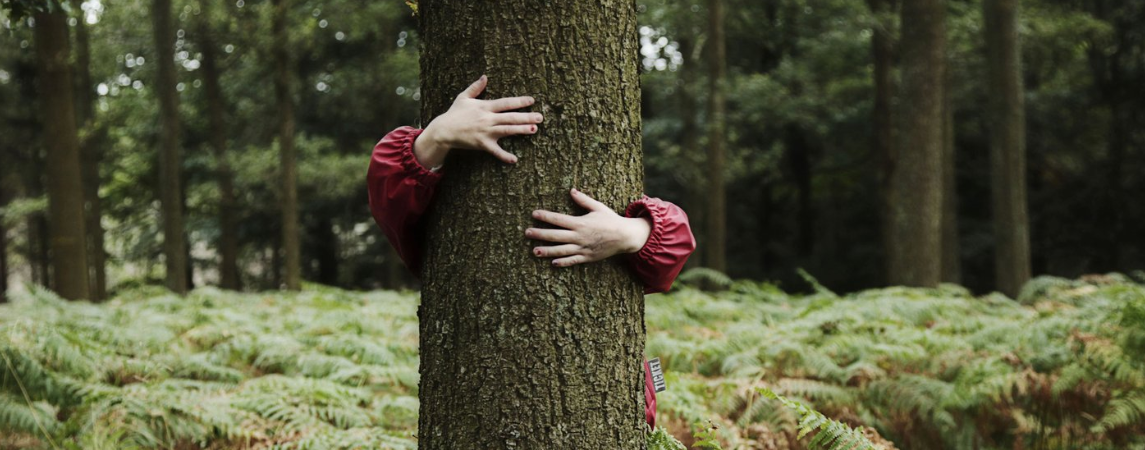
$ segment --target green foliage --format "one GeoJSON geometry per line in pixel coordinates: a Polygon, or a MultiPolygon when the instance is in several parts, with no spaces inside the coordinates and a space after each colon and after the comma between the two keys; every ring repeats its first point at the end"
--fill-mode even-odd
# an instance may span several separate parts
{"type": "MultiPolygon", "coordinates": [[[[717,294],[686,288],[651,298],[647,305],[648,355],[661,357],[670,390],[658,394],[660,428],[648,433],[649,448],[679,450],[678,437],[696,448],[887,448],[917,448],[919,442],[940,442],[949,449],[1069,448],[1084,449],[1131,448],[1145,443],[1145,287],[1118,276],[1032,282],[1024,305],[998,296],[973,297],[948,285],[938,289],[890,288],[837,296],[824,288],[806,296],[786,294],[771,285],[737,280],[717,294]]],[[[416,295],[387,292],[355,293],[309,284],[302,293],[237,294],[204,287],[181,299],[153,286],[124,291],[108,303],[64,302],[45,289],[16,294],[0,311],[0,433],[37,440],[46,447],[94,449],[199,447],[304,449],[415,448],[418,407],[416,295]]]]}
{"type": "Polygon", "coordinates": [[[777,401],[786,407],[795,411],[800,418],[798,439],[802,439],[810,433],[815,433],[808,448],[815,449],[838,450],[875,450],[879,448],[871,443],[862,432],[861,428],[856,430],[838,421],[831,419],[799,402],[784,397],[767,388],[757,388],[758,392],[765,397],[777,401]]]}

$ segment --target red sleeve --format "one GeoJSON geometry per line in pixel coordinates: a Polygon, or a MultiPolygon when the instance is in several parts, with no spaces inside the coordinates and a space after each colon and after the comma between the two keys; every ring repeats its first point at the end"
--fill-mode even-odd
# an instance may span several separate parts
{"type": "Polygon", "coordinates": [[[629,205],[625,212],[626,217],[646,217],[651,219],[652,225],[650,236],[642,249],[636,253],[629,255],[630,266],[645,286],[645,293],[666,292],[682,269],[687,259],[695,249],[696,245],[687,216],[682,209],[670,202],[646,196],[629,205]]]}
{"type": "Polygon", "coordinates": [[[422,130],[410,127],[401,127],[390,132],[374,148],[368,170],[367,178],[370,210],[374,219],[407,267],[416,274],[420,271],[423,238],[419,222],[432,200],[436,186],[442,176],[440,172],[431,171],[420,164],[413,153],[413,143],[422,130]]]}

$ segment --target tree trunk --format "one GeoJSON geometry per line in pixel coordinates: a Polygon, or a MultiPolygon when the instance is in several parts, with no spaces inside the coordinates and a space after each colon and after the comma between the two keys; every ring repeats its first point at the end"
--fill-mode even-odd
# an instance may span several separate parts
{"type": "Polygon", "coordinates": [[[941,261],[943,117],[943,86],[945,82],[945,2],[938,0],[916,0],[904,2],[901,8],[901,107],[899,118],[902,122],[897,132],[899,153],[894,173],[894,227],[895,251],[892,257],[890,278],[893,284],[913,286],[937,286],[941,276],[941,261]]]}
{"type": "Polygon", "coordinates": [[[44,136],[48,162],[46,166],[49,203],[49,224],[51,259],[56,291],[61,297],[72,300],[90,298],[85,232],[81,165],[75,116],[67,18],[61,10],[51,13],[39,12],[35,14],[34,36],[44,118],[44,136]]]}
{"type": "MultiPolygon", "coordinates": [[[[0,217],[0,303],[7,303],[8,279],[9,272],[8,261],[8,247],[6,222],[0,217]]],[[[3,174],[0,174],[0,210],[8,205],[10,193],[8,188],[5,184],[3,174]]]]}
{"type": "Polygon", "coordinates": [[[894,127],[892,107],[894,93],[893,70],[894,52],[892,34],[894,26],[893,19],[893,0],[868,0],[868,6],[877,19],[874,23],[872,38],[872,49],[874,65],[873,79],[875,90],[875,98],[873,112],[875,160],[878,164],[877,171],[880,205],[880,228],[884,261],[884,270],[889,284],[890,262],[895,252],[896,239],[893,230],[893,175],[896,156],[894,150],[894,127]]]}
{"type": "Polygon", "coordinates": [[[1019,41],[1017,30],[1018,0],[984,0],[985,33],[989,74],[989,102],[992,198],[995,245],[995,271],[998,290],[1013,298],[1031,276],[1026,185],[1025,120],[1019,41]]]}
{"type": "MultiPolygon", "coordinates": [[[[92,129],[94,114],[94,87],[92,83],[90,68],[90,46],[87,25],[81,12],[75,25],[76,35],[76,54],[75,69],[77,122],[82,136],[80,143],[82,177],[85,205],[85,230],[87,237],[87,246],[91,295],[91,301],[102,301],[106,296],[106,254],[104,241],[105,233],[101,223],[102,213],[102,203],[98,193],[101,185],[100,173],[102,130],[92,129]]],[[[82,11],[80,0],[71,0],[72,7],[78,11],[82,11]]]]}
{"type": "Polygon", "coordinates": [[[220,283],[220,288],[235,290],[241,289],[238,265],[238,246],[237,215],[233,176],[227,157],[227,143],[228,131],[225,120],[225,107],[220,82],[220,71],[217,64],[218,54],[217,44],[213,39],[211,25],[212,16],[211,7],[213,0],[202,0],[200,4],[200,12],[198,25],[202,54],[203,82],[207,103],[208,118],[211,130],[210,139],[216,165],[216,176],[220,195],[219,216],[220,239],[218,244],[220,283]]]}
{"type": "Polygon", "coordinates": [[[723,0],[708,0],[709,16],[709,39],[708,43],[709,85],[710,93],[709,100],[708,155],[707,168],[709,184],[709,200],[706,231],[707,235],[705,262],[709,268],[726,273],[726,188],[724,179],[726,127],[726,100],[725,95],[726,73],[726,46],[724,28],[724,13],[723,0]]]}
{"type": "Polygon", "coordinates": [[[152,9],[153,31],[155,40],[157,61],[157,76],[156,91],[159,99],[162,130],[160,138],[159,163],[159,179],[164,240],[163,247],[166,263],[166,286],[177,294],[186,294],[188,287],[186,245],[184,231],[181,172],[182,156],[179,114],[179,99],[176,87],[176,71],[174,63],[174,34],[171,19],[171,0],[153,0],[152,9]]]}
{"type": "MultiPolygon", "coordinates": [[[[682,116],[681,133],[681,141],[685,158],[692,166],[686,168],[687,197],[693,231],[696,237],[702,240],[701,245],[705,245],[707,241],[705,220],[707,216],[707,194],[704,181],[706,173],[701,169],[706,158],[701,149],[699,137],[700,131],[696,115],[698,110],[695,92],[697,88],[698,62],[695,44],[690,36],[681,36],[679,40],[679,50],[683,56],[683,63],[679,71],[681,84],[679,85],[677,98],[680,103],[680,112],[682,116]]],[[[691,256],[686,263],[687,268],[704,267],[704,259],[701,252],[691,256]]]]}
{"type": "Polygon", "coordinates": [[[463,0],[421,0],[419,10],[424,50],[421,54],[424,123],[447,110],[455,95],[483,73],[489,76],[486,98],[531,94],[538,102],[530,109],[547,114],[538,135],[502,140],[502,145],[521,159],[510,167],[476,151],[451,153],[427,225],[427,257],[421,270],[425,284],[419,316],[421,360],[419,447],[423,449],[468,448],[519,448],[536,449],[611,448],[644,448],[643,378],[644,304],[640,286],[618,259],[561,269],[531,255],[532,242],[522,236],[527,227],[536,225],[529,213],[538,208],[577,214],[568,189],[579,188],[618,211],[641,196],[642,183],[639,79],[635,3],[580,0],[560,2],[509,1],[492,3],[463,0]]]}
{"type": "Polygon", "coordinates": [[[786,148],[785,157],[796,189],[797,227],[796,247],[800,265],[805,266],[809,261],[814,245],[814,214],[812,202],[812,190],[811,167],[808,143],[806,137],[797,125],[790,124],[785,127],[784,136],[784,143],[786,148]]]}
{"type": "Polygon", "coordinates": [[[947,73],[943,89],[943,126],[942,181],[943,190],[942,209],[942,259],[941,278],[942,282],[959,284],[962,282],[959,233],[957,184],[956,175],[956,151],[955,142],[953,98],[952,94],[953,80],[948,59],[947,73]]]}
{"type": "Polygon", "coordinates": [[[273,0],[273,15],[272,32],[274,44],[275,91],[278,111],[280,168],[281,186],[280,198],[282,213],[282,241],[283,245],[285,288],[289,290],[299,290],[301,286],[300,239],[298,212],[296,155],[294,141],[295,126],[293,109],[292,86],[292,75],[286,30],[287,15],[289,11],[289,0],[273,0]]]}

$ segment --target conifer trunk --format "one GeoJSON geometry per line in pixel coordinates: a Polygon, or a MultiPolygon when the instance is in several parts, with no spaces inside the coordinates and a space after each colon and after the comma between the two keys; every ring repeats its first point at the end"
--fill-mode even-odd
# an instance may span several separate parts
{"type": "Polygon", "coordinates": [[[102,202],[98,192],[101,186],[100,167],[102,156],[103,130],[93,129],[94,109],[94,86],[92,82],[90,68],[90,49],[89,34],[81,6],[82,0],[71,0],[72,7],[79,12],[75,26],[76,36],[76,54],[75,69],[77,122],[82,136],[80,145],[85,209],[85,231],[87,235],[87,245],[90,278],[91,300],[100,301],[106,297],[106,262],[107,256],[104,245],[105,231],[102,226],[102,202]]]}
{"type": "Polygon", "coordinates": [[[872,36],[872,51],[874,64],[873,79],[875,90],[875,98],[873,112],[875,159],[878,165],[877,171],[880,205],[880,228],[884,261],[884,271],[889,281],[891,271],[890,261],[894,254],[896,240],[893,231],[893,175],[896,157],[894,149],[894,127],[892,107],[894,92],[893,71],[894,51],[892,38],[894,5],[892,0],[868,0],[868,6],[876,16],[872,36]]]}
{"type": "Polygon", "coordinates": [[[937,286],[941,277],[942,223],[943,87],[945,80],[945,2],[938,0],[912,0],[903,2],[901,9],[901,95],[897,146],[900,150],[894,172],[894,198],[893,217],[895,246],[891,261],[891,283],[910,286],[937,286]]]}
{"type": "Polygon", "coordinates": [[[642,183],[639,76],[635,2],[631,1],[474,2],[469,0],[420,0],[423,124],[447,110],[455,95],[483,73],[489,76],[486,99],[529,94],[538,100],[530,109],[546,114],[538,135],[501,140],[503,146],[520,157],[519,164],[508,166],[477,152],[454,152],[448,157],[433,209],[426,220],[426,259],[421,271],[425,284],[420,310],[421,404],[418,437],[420,449],[481,448],[564,449],[638,449],[644,447],[643,380],[643,299],[641,288],[619,259],[561,269],[531,255],[532,242],[523,237],[524,229],[535,224],[529,213],[537,208],[580,214],[570,201],[569,188],[579,188],[618,211],[641,195],[642,183]]]}
{"type": "Polygon", "coordinates": [[[219,216],[220,238],[218,242],[220,285],[223,289],[237,290],[241,288],[238,266],[238,246],[237,215],[233,176],[227,157],[227,140],[229,131],[226,125],[225,114],[226,109],[220,84],[220,70],[218,66],[218,47],[213,38],[211,26],[213,0],[204,0],[199,3],[201,8],[198,25],[202,52],[203,83],[206,95],[208,118],[211,130],[210,139],[216,165],[216,178],[220,194],[219,205],[219,216]]]}
{"type": "Polygon", "coordinates": [[[707,237],[705,262],[707,267],[726,273],[726,188],[724,176],[726,155],[726,95],[725,91],[726,77],[726,50],[723,0],[708,0],[709,16],[709,40],[708,44],[709,84],[710,94],[709,98],[708,155],[707,168],[709,187],[709,204],[706,229],[707,237]]]}
{"type": "Polygon", "coordinates": [[[942,259],[941,282],[958,284],[962,282],[960,251],[956,165],[957,157],[952,89],[953,89],[953,79],[950,75],[952,65],[948,64],[943,91],[943,121],[942,176],[943,193],[942,206],[942,259]]]}
{"type": "Polygon", "coordinates": [[[75,115],[67,17],[61,10],[50,13],[42,12],[35,13],[34,37],[36,46],[36,56],[44,118],[44,137],[47,151],[46,158],[47,187],[49,202],[49,223],[51,262],[55,290],[61,297],[72,300],[90,298],[86,245],[83,188],[81,178],[81,163],[75,115]]]}
{"type": "Polygon", "coordinates": [[[280,202],[282,217],[282,237],[284,266],[283,272],[286,290],[299,290],[301,286],[300,236],[298,212],[296,155],[294,134],[295,128],[294,107],[292,93],[292,75],[286,30],[289,7],[289,0],[273,0],[273,21],[272,26],[275,79],[275,91],[278,110],[280,173],[280,202]]]}
{"type": "Polygon", "coordinates": [[[1031,276],[1026,186],[1025,121],[1019,38],[1017,30],[1019,0],[985,0],[983,4],[987,53],[989,101],[992,200],[995,243],[995,273],[998,290],[1013,298],[1031,276]]]}
{"type": "Polygon", "coordinates": [[[176,87],[177,82],[174,61],[174,31],[171,21],[171,0],[153,0],[152,8],[153,32],[155,40],[157,60],[157,81],[156,92],[159,99],[162,130],[160,138],[159,161],[159,182],[164,238],[163,249],[166,262],[166,284],[169,289],[179,294],[184,294],[188,291],[187,256],[184,229],[181,170],[182,161],[181,134],[178,109],[179,99],[176,87]]]}

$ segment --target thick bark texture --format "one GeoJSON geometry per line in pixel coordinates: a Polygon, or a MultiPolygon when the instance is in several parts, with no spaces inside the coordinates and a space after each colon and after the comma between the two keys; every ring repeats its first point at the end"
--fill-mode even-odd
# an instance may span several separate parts
{"type": "Polygon", "coordinates": [[[51,262],[56,291],[61,297],[72,300],[90,298],[86,248],[83,188],[81,178],[81,164],[75,115],[67,18],[63,11],[35,13],[34,37],[44,120],[44,136],[48,162],[46,166],[49,207],[49,223],[51,262]]]}
{"type": "Polygon", "coordinates": [[[938,0],[913,0],[904,2],[901,7],[901,106],[897,145],[900,150],[894,172],[894,196],[893,217],[895,246],[891,261],[890,281],[894,284],[913,286],[937,286],[941,276],[941,261],[943,117],[943,87],[945,83],[945,2],[938,0]]]}
{"type": "Polygon", "coordinates": [[[705,261],[707,267],[726,273],[726,188],[724,176],[726,157],[725,153],[726,139],[726,50],[723,0],[708,0],[709,16],[709,36],[707,57],[709,66],[709,90],[708,159],[707,163],[709,200],[706,231],[708,239],[706,244],[705,261]]]}
{"type": "Polygon", "coordinates": [[[953,78],[951,74],[949,61],[943,92],[943,126],[942,181],[943,190],[942,209],[942,257],[941,282],[960,284],[962,276],[961,270],[957,188],[955,127],[952,88],[953,90],[953,78]]]}
{"type": "Polygon", "coordinates": [[[174,61],[174,31],[171,21],[171,0],[153,0],[152,8],[153,32],[155,40],[157,60],[157,82],[156,91],[160,105],[160,121],[162,126],[159,154],[159,184],[164,237],[163,249],[166,261],[166,284],[169,289],[183,295],[188,289],[186,246],[184,231],[181,170],[182,162],[181,133],[178,110],[179,99],[176,87],[176,75],[174,61]]]}
{"type": "Polygon", "coordinates": [[[282,238],[284,263],[283,272],[286,290],[298,290],[301,286],[300,229],[298,215],[297,179],[296,153],[294,136],[295,130],[294,104],[292,93],[292,75],[286,30],[289,7],[289,0],[272,0],[274,8],[272,26],[276,100],[278,108],[280,175],[281,179],[280,198],[282,217],[282,238]]]}
{"type": "Polygon", "coordinates": [[[1013,298],[1031,276],[1026,176],[1025,121],[1019,38],[1017,32],[1018,0],[984,0],[985,28],[989,82],[989,102],[992,198],[995,245],[995,271],[998,290],[1013,298]]]}
{"type": "Polygon", "coordinates": [[[894,93],[893,71],[894,47],[892,36],[894,22],[892,16],[894,5],[892,0],[868,0],[868,6],[876,16],[872,36],[872,49],[874,65],[873,78],[875,93],[873,112],[875,160],[878,164],[877,177],[879,185],[881,238],[884,257],[884,272],[889,276],[891,271],[889,262],[894,254],[896,240],[893,231],[893,175],[896,157],[894,145],[894,127],[892,106],[894,93]]]}
{"type": "MultiPolygon", "coordinates": [[[[95,87],[92,83],[90,68],[90,46],[87,25],[81,13],[75,26],[76,42],[75,80],[76,86],[76,110],[81,139],[80,143],[82,180],[85,205],[85,228],[87,243],[91,300],[100,301],[106,297],[106,262],[107,256],[104,244],[104,230],[101,223],[102,211],[102,203],[98,193],[101,183],[99,168],[102,154],[103,130],[93,129],[95,87]]],[[[82,11],[80,0],[71,0],[72,7],[78,11],[82,11]]]]}
{"type": "Polygon", "coordinates": [[[220,283],[220,288],[236,290],[241,288],[238,265],[238,243],[237,216],[233,177],[227,156],[227,145],[228,131],[225,120],[226,110],[220,82],[220,70],[218,66],[218,47],[212,36],[211,23],[211,8],[213,0],[200,1],[200,10],[198,27],[200,44],[202,51],[203,83],[206,95],[208,118],[211,130],[210,139],[216,165],[216,177],[220,195],[219,214],[220,239],[218,243],[220,283]]]}
{"type": "Polygon", "coordinates": [[[529,253],[535,243],[524,238],[524,229],[536,225],[529,215],[536,208],[581,214],[570,201],[569,188],[579,188],[618,211],[641,195],[642,185],[639,76],[635,2],[628,1],[590,1],[540,2],[516,0],[493,3],[464,0],[423,0],[418,4],[424,48],[421,58],[424,123],[447,110],[455,95],[482,74],[490,76],[485,98],[532,95],[538,102],[528,109],[546,114],[536,136],[502,139],[502,146],[520,157],[519,164],[508,166],[477,152],[453,152],[447,160],[435,204],[427,219],[427,250],[421,271],[425,284],[419,313],[421,364],[419,443],[421,449],[475,448],[571,449],[594,448],[636,449],[644,447],[643,377],[644,305],[641,287],[618,259],[560,269],[529,253]]]}

